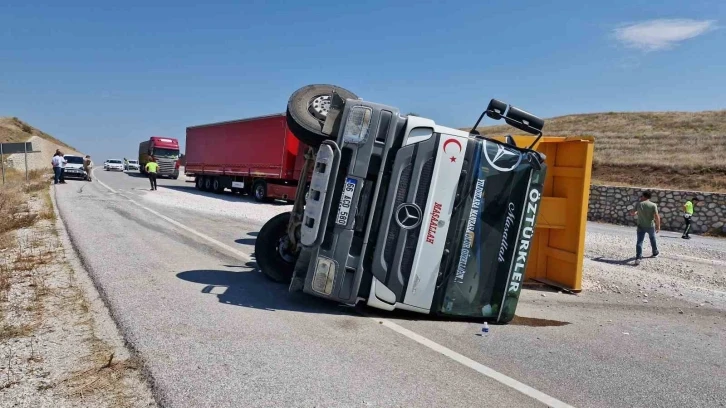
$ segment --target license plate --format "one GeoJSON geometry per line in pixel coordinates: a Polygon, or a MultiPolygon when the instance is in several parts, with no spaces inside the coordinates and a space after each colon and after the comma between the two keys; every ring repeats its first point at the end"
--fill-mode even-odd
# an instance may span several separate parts
{"type": "Polygon", "coordinates": [[[357,180],[352,178],[346,178],[346,179],[339,205],[336,221],[337,225],[347,226],[354,193],[357,185],[357,180]]]}

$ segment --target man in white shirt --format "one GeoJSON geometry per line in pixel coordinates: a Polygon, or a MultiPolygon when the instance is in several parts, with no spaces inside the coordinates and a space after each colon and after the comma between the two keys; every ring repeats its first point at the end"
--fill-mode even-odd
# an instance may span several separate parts
{"type": "Polygon", "coordinates": [[[64,176],[65,169],[67,162],[64,157],[64,154],[61,152],[59,152],[60,156],[62,160],[61,163],[60,182],[62,184],[66,184],[64,176]]]}
{"type": "Polygon", "coordinates": [[[53,157],[51,163],[53,167],[54,175],[54,184],[59,184],[61,177],[63,169],[64,161],[65,161],[63,157],[58,150],[53,157]]]}

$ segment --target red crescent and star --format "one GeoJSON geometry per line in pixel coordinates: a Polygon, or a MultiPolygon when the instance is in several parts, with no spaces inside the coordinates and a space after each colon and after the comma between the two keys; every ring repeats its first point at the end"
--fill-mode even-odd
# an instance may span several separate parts
{"type": "MultiPolygon", "coordinates": [[[[444,142],[443,146],[443,150],[446,154],[447,153],[446,149],[449,144],[452,143],[458,146],[459,152],[461,152],[462,148],[461,143],[456,139],[449,139],[444,142]]],[[[452,162],[456,162],[456,157],[451,155],[450,160],[452,162]]]]}

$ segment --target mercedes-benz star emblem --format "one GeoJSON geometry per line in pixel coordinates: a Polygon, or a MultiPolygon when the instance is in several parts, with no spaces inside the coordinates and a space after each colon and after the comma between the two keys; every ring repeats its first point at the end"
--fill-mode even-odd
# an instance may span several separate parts
{"type": "Polygon", "coordinates": [[[491,167],[501,172],[508,172],[514,170],[520,163],[522,159],[522,154],[517,151],[504,146],[505,145],[491,143],[485,140],[484,143],[484,155],[491,167]],[[494,145],[496,150],[492,158],[489,145],[494,145]],[[502,162],[508,162],[509,165],[504,165],[499,161],[503,158],[502,162]],[[516,157],[516,160],[511,159],[512,155],[516,157]]]}
{"type": "Polygon", "coordinates": [[[395,218],[398,225],[403,229],[407,229],[407,230],[415,228],[419,226],[422,220],[422,213],[420,208],[418,205],[411,203],[403,203],[396,208],[395,218]]]}

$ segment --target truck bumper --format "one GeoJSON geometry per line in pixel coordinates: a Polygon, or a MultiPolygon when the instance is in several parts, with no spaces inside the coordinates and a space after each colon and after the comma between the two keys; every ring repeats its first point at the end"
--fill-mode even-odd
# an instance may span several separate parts
{"type": "MultiPolygon", "coordinates": [[[[316,296],[348,304],[355,304],[360,297],[367,297],[372,279],[368,266],[363,264],[369,251],[368,238],[376,239],[375,225],[377,194],[380,189],[385,157],[393,143],[393,137],[397,132],[398,111],[392,107],[364,102],[372,111],[369,133],[366,139],[357,143],[343,143],[341,134],[337,142],[329,141],[324,142],[318,152],[313,170],[301,228],[301,243],[306,254],[300,259],[309,259],[308,265],[297,265],[297,270],[304,269],[306,273],[303,291],[316,296]]],[[[345,109],[349,110],[353,104],[347,103],[345,109]]],[[[362,101],[355,101],[354,105],[361,105],[362,101]]],[[[348,117],[346,110],[343,117],[348,117]]],[[[380,193],[385,196],[385,190],[380,193]]]]}
{"type": "Polygon", "coordinates": [[[328,228],[336,181],[342,156],[340,148],[335,142],[325,141],[319,149],[312,175],[301,228],[301,242],[307,251],[311,251],[310,261],[305,279],[304,292],[344,303],[353,304],[356,300],[362,274],[362,268],[356,268],[358,262],[349,259],[351,245],[354,231],[341,226],[334,226],[330,231],[328,228]]]}

